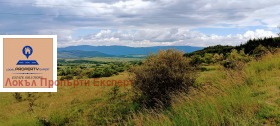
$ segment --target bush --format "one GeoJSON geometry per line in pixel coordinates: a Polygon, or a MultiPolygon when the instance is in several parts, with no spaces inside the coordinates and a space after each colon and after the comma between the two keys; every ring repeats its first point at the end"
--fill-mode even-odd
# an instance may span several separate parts
{"type": "Polygon", "coordinates": [[[243,69],[244,65],[251,60],[250,56],[249,56],[244,53],[244,50],[240,50],[239,52],[235,49],[234,49],[230,52],[232,53],[229,53],[226,59],[227,60],[225,60],[221,63],[225,68],[232,69],[237,69],[239,70],[243,69]]]}
{"type": "Polygon", "coordinates": [[[100,76],[105,77],[109,77],[115,74],[116,72],[116,71],[108,67],[105,67],[103,70],[103,75],[100,76]]]}
{"type": "Polygon", "coordinates": [[[151,55],[144,61],[142,65],[132,68],[131,72],[135,75],[133,79],[134,83],[133,87],[140,95],[140,99],[136,99],[143,105],[147,107],[159,107],[159,105],[167,106],[170,105],[170,95],[179,91],[187,90],[191,86],[193,85],[195,78],[195,73],[194,69],[190,66],[189,62],[186,57],[183,56],[183,52],[181,52],[174,50],[167,50],[165,51],[161,51],[156,55],[151,55]]]}
{"type": "Polygon", "coordinates": [[[264,56],[264,55],[269,53],[269,50],[265,47],[261,45],[260,45],[253,50],[253,54],[252,54],[255,58],[259,58],[263,56],[264,56]]]}
{"type": "Polygon", "coordinates": [[[224,58],[223,54],[219,54],[215,53],[212,58],[212,61],[215,63],[222,61],[224,58]]]}
{"type": "Polygon", "coordinates": [[[95,69],[92,74],[89,75],[89,78],[98,78],[103,76],[101,75],[105,75],[104,74],[103,70],[99,69],[95,69]]]}
{"type": "Polygon", "coordinates": [[[193,66],[198,66],[203,63],[205,62],[201,56],[199,55],[195,55],[191,57],[190,65],[191,64],[193,66]]]}

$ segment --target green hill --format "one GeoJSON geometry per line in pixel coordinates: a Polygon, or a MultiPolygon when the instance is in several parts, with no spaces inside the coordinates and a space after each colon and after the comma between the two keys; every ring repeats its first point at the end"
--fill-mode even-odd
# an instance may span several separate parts
{"type": "Polygon", "coordinates": [[[96,51],[88,51],[74,50],[70,50],[68,51],[59,51],[58,54],[58,58],[67,59],[83,58],[98,57],[115,57],[112,55],[110,55],[96,51]]]}
{"type": "Polygon", "coordinates": [[[220,66],[216,66],[215,69],[208,71],[201,72],[196,82],[197,88],[192,88],[188,94],[182,94],[178,96],[175,96],[171,107],[166,110],[155,112],[151,112],[147,111],[137,115],[135,115],[131,123],[135,122],[140,125],[161,125],[165,126],[174,125],[184,125],[188,126],[199,125],[211,125],[215,126],[220,125],[228,126],[241,125],[247,126],[248,125],[280,125],[280,53],[278,52],[274,55],[268,55],[257,61],[252,61],[246,64],[242,70],[227,70],[220,66]]]}
{"type": "Polygon", "coordinates": [[[252,54],[254,49],[260,45],[264,46],[265,47],[270,49],[271,48],[279,48],[280,46],[280,37],[271,38],[271,37],[269,38],[265,38],[249,40],[244,44],[242,44],[238,46],[224,46],[220,45],[207,47],[201,50],[200,50],[185,54],[185,56],[202,55],[204,55],[206,53],[212,53],[212,54],[216,53],[225,55],[225,54],[230,52],[233,49],[237,49],[238,51],[242,49],[244,49],[245,53],[248,54],[252,54]]]}

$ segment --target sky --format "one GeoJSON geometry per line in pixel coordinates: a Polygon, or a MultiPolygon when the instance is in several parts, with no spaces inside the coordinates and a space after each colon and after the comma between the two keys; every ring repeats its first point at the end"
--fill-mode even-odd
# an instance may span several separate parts
{"type": "Polygon", "coordinates": [[[238,45],[254,38],[275,37],[280,30],[277,28],[280,24],[280,0],[124,0],[120,1],[116,0],[24,0],[0,0],[0,34],[5,35],[58,35],[58,47],[62,47],[80,45],[107,46],[114,45],[119,45],[137,47],[160,46],[198,46],[203,47],[217,45],[238,45]]]}

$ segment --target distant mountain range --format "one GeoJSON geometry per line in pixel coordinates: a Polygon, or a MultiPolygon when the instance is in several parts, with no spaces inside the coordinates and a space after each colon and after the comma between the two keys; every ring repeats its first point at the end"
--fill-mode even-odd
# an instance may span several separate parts
{"type": "Polygon", "coordinates": [[[64,51],[59,51],[58,54],[58,58],[65,58],[63,59],[72,58],[76,58],[91,57],[114,57],[114,55],[110,55],[106,54],[96,51],[90,51],[74,50],[68,50],[64,51]]]}
{"type": "Polygon", "coordinates": [[[137,57],[146,56],[153,53],[157,53],[160,50],[174,49],[182,51],[186,53],[188,53],[199,50],[203,49],[203,47],[182,46],[165,46],[145,47],[137,47],[117,46],[96,46],[82,45],[80,46],[71,46],[62,48],[58,48],[58,58],[75,58],[94,57],[137,57]]]}

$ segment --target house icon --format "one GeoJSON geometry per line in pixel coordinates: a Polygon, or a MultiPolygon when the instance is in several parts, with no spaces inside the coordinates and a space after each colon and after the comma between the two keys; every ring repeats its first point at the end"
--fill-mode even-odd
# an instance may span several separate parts
{"type": "Polygon", "coordinates": [[[22,52],[24,56],[25,55],[27,59],[28,59],[28,58],[31,54],[32,56],[33,50],[31,46],[26,46],[22,48],[22,52]]]}
{"type": "Polygon", "coordinates": [[[30,51],[31,52],[30,48],[26,47],[25,48],[25,55],[30,55],[30,51]]]}
{"type": "MultiPolygon", "coordinates": [[[[25,55],[27,59],[28,59],[31,54],[32,56],[33,50],[31,46],[26,46],[22,48],[22,52],[24,56],[25,55]]],[[[18,65],[39,65],[37,61],[35,60],[19,60],[17,64],[18,65]]]]}

